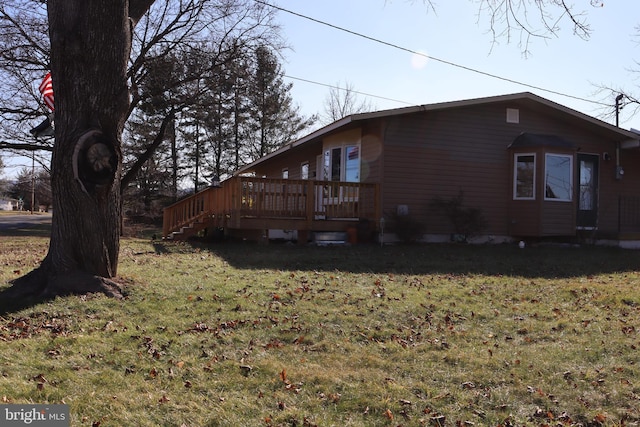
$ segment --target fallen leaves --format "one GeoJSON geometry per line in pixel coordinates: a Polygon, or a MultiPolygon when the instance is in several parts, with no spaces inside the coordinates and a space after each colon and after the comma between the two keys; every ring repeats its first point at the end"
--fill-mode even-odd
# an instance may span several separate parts
{"type": "Polygon", "coordinates": [[[384,417],[390,420],[391,421],[393,421],[394,417],[394,416],[391,410],[390,409],[386,409],[386,411],[384,413],[384,417]]]}
{"type": "Polygon", "coordinates": [[[154,367],[150,369],[149,373],[149,377],[152,378],[156,378],[158,376],[159,372],[156,367],[154,367]]]}
{"type": "Polygon", "coordinates": [[[36,382],[36,387],[38,391],[40,391],[44,390],[45,385],[49,382],[42,373],[40,373],[32,378],[32,380],[36,382]]]}
{"type": "Polygon", "coordinates": [[[293,393],[297,394],[302,390],[303,382],[293,383],[287,378],[287,373],[286,369],[283,368],[279,373],[279,377],[280,381],[284,384],[284,389],[287,391],[293,392],[293,393]]]}
{"type": "Polygon", "coordinates": [[[21,339],[28,339],[34,336],[48,332],[54,337],[59,336],[66,336],[69,332],[74,319],[68,315],[63,316],[51,314],[47,312],[32,313],[30,317],[17,317],[7,321],[0,322],[0,341],[11,341],[21,339]]]}
{"type": "MultiPolygon", "coordinates": [[[[209,268],[212,285],[203,281],[194,292],[193,282],[172,300],[171,294],[154,288],[154,293],[133,292],[124,313],[132,316],[131,320],[108,311],[97,301],[87,301],[87,309],[70,307],[71,318],[53,314],[55,310],[43,305],[51,313],[32,316],[23,311],[0,319],[0,340],[41,337],[36,354],[47,366],[87,365],[75,378],[94,376],[95,371],[110,375],[135,389],[149,389],[146,405],[164,405],[163,412],[176,414],[172,407],[195,407],[195,413],[216,404],[225,417],[242,407],[255,414],[250,424],[314,426],[315,415],[321,424],[343,425],[347,422],[364,425],[481,426],[548,425],[557,426],[615,424],[622,413],[638,403],[637,364],[628,364],[639,344],[638,297],[630,293],[628,303],[620,302],[621,294],[596,293],[593,285],[586,291],[542,278],[504,278],[471,273],[418,274],[419,266],[409,274],[333,272],[333,262],[328,271],[276,272],[278,283],[261,272],[243,270],[243,283],[234,282],[229,263],[221,275],[209,268]],[[163,309],[145,318],[130,307],[141,298],[163,309]],[[138,323],[138,336],[116,335],[138,323]],[[610,411],[602,396],[617,404],[618,412],[610,411]],[[565,298],[549,294],[553,284],[565,298]],[[74,343],[91,343],[77,352],[74,343]],[[228,390],[222,398],[210,390],[228,390]],[[421,411],[427,404],[433,407],[427,414],[421,411]],[[516,288],[511,281],[523,281],[516,288]]],[[[58,372],[43,370],[49,382],[33,379],[26,388],[33,393],[39,383],[46,394],[54,390],[58,372]]],[[[9,371],[6,382],[32,378],[37,371],[19,376],[9,371]]],[[[124,405],[127,396],[118,394],[118,404],[124,405]]],[[[361,261],[349,252],[354,265],[361,261]]],[[[407,264],[417,262],[407,253],[407,264]]],[[[201,274],[195,269],[190,280],[201,274]]],[[[172,420],[178,426],[186,419],[172,420]]],[[[213,251],[206,254],[213,261],[213,251]]]]}

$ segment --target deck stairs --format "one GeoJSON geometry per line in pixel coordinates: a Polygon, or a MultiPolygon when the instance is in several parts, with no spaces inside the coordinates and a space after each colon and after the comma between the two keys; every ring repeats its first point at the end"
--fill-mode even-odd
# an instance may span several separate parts
{"type": "Polygon", "coordinates": [[[208,227],[207,221],[203,219],[198,219],[186,225],[181,227],[178,231],[174,231],[168,234],[166,237],[167,240],[186,240],[191,237],[204,230],[208,227]]]}

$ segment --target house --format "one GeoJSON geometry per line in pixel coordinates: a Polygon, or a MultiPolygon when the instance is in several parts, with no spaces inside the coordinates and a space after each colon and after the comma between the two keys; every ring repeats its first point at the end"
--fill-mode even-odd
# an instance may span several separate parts
{"type": "MultiPolygon", "coordinates": [[[[481,216],[483,227],[476,230],[475,241],[507,241],[524,239],[565,238],[617,242],[640,239],[640,135],[617,127],[531,93],[524,93],[408,107],[348,116],[310,134],[240,169],[228,184],[259,189],[273,195],[296,194],[304,205],[298,205],[298,218],[305,220],[292,225],[278,220],[291,214],[282,210],[284,203],[296,205],[292,200],[268,198],[255,195],[235,195],[236,209],[229,210],[229,202],[223,216],[228,221],[237,216],[240,205],[259,207],[269,200],[278,210],[266,209],[260,223],[246,226],[262,230],[291,229],[304,232],[322,230],[344,231],[351,221],[362,218],[387,241],[395,239],[394,224],[409,218],[425,226],[418,239],[425,241],[447,241],[460,232],[451,216],[443,213],[443,202],[462,202],[460,207],[481,216]],[[237,184],[243,179],[256,181],[237,184]]],[[[243,228],[241,220],[237,219],[227,225],[243,228]]],[[[183,224],[191,221],[188,214],[180,214],[183,224]]],[[[203,210],[192,206],[193,214],[202,216],[203,210]]]]}
{"type": "Polygon", "coordinates": [[[9,210],[9,211],[18,209],[18,201],[14,199],[4,199],[0,198],[0,210],[9,210]]]}

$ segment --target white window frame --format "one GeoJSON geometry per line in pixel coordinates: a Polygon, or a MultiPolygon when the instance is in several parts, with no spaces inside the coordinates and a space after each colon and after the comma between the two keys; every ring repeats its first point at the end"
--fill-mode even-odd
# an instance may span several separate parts
{"type": "Polygon", "coordinates": [[[300,175],[302,180],[308,180],[309,178],[309,169],[310,165],[308,161],[301,163],[300,175]]]}
{"type": "Polygon", "coordinates": [[[536,200],[536,166],[537,158],[536,153],[514,153],[514,164],[513,187],[513,200],[536,200]],[[532,197],[526,197],[518,196],[517,192],[518,172],[518,158],[521,157],[533,157],[533,182],[532,197]]]}
{"type": "Polygon", "coordinates": [[[545,164],[544,187],[544,201],[569,202],[573,202],[573,161],[574,157],[573,155],[554,153],[545,153],[545,164]],[[569,159],[568,176],[569,181],[568,184],[569,185],[568,198],[557,198],[547,197],[546,193],[547,183],[547,176],[548,158],[549,156],[560,157],[564,157],[569,159]]]}
{"type": "Polygon", "coordinates": [[[357,147],[358,151],[358,169],[357,173],[358,177],[358,182],[361,182],[361,170],[362,166],[361,147],[361,143],[343,143],[345,144],[328,146],[324,148],[322,160],[322,179],[330,181],[332,180],[333,162],[333,157],[332,153],[334,149],[340,149],[340,163],[339,167],[340,173],[339,181],[346,181],[346,177],[347,149],[349,147],[357,147]]]}

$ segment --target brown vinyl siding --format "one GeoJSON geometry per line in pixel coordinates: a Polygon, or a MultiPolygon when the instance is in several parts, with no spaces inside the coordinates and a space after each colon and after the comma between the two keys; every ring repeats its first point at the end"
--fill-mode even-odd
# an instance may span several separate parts
{"type": "Polygon", "coordinates": [[[570,236],[575,235],[576,229],[575,221],[576,207],[575,202],[546,201],[542,203],[541,226],[540,236],[570,236]]]}
{"type": "Polygon", "coordinates": [[[260,176],[279,178],[286,167],[292,180],[299,178],[301,163],[309,161],[310,179],[316,179],[317,160],[325,147],[337,144],[340,140],[360,133],[360,181],[367,183],[379,183],[383,214],[388,218],[401,205],[408,206],[409,215],[424,223],[428,234],[449,234],[455,232],[449,221],[430,207],[430,202],[436,197],[451,199],[463,193],[465,206],[480,209],[489,225],[484,234],[516,237],[575,236],[579,182],[577,153],[592,154],[599,158],[598,216],[597,233],[615,235],[618,231],[620,214],[618,206],[620,196],[629,196],[640,202],[640,148],[620,149],[620,163],[625,169],[624,178],[615,180],[616,144],[626,135],[608,125],[567,112],[565,108],[537,101],[533,95],[525,95],[519,98],[485,103],[462,104],[453,106],[412,108],[407,112],[373,113],[346,118],[343,125],[331,126],[297,146],[257,164],[253,170],[260,176]],[[544,200],[545,153],[565,154],[573,157],[573,197],[571,201],[544,200]],[[514,153],[536,153],[536,200],[513,200],[513,181],[514,153]],[[509,147],[521,133],[555,136],[567,141],[570,146],[545,146],[509,147]],[[519,109],[519,123],[507,123],[507,108],[519,109]],[[602,152],[608,152],[611,160],[603,160],[602,152]]]}
{"type": "Polygon", "coordinates": [[[362,128],[361,151],[361,182],[376,183],[382,181],[382,160],[384,152],[384,144],[381,126],[379,121],[377,122],[367,122],[362,128]]]}
{"type": "MultiPolygon", "coordinates": [[[[301,165],[305,161],[309,162],[310,179],[316,179],[317,156],[322,155],[323,149],[323,144],[327,139],[333,142],[340,139],[341,132],[337,132],[330,137],[317,140],[304,146],[289,151],[287,156],[277,156],[270,161],[264,163],[255,168],[256,174],[260,176],[264,175],[269,178],[280,178],[283,169],[289,169],[289,179],[300,179],[301,165]]],[[[344,134],[352,135],[354,129],[360,129],[362,134],[359,140],[361,151],[361,182],[377,183],[381,181],[381,160],[383,152],[383,142],[379,122],[374,122],[369,124],[365,123],[360,128],[353,128],[344,134]]]]}
{"type": "MultiPolygon", "coordinates": [[[[429,208],[429,201],[435,197],[452,198],[463,192],[465,206],[480,208],[488,222],[487,234],[530,236],[575,235],[576,204],[578,179],[575,155],[573,185],[575,190],[572,202],[544,201],[544,153],[575,154],[569,151],[549,149],[529,149],[525,152],[536,152],[536,201],[513,200],[513,153],[506,149],[520,133],[527,132],[562,136],[582,152],[598,154],[600,159],[603,151],[608,151],[613,158],[609,162],[599,161],[599,230],[615,231],[618,222],[617,195],[620,187],[631,185],[615,180],[615,143],[574,123],[559,119],[553,115],[512,104],[497,104],[392,117],[386,122],[383,194],[383,211],[387,214],[394,212],[398,205],[409,205],[409,214],[426,223],[428,233],[449,233],[453,230],[449,222],[429,208]],[[520,109],[520,123],[506,123],[506,107],[520,109]]],[[[620,162],[624,167],[625,157],[638,159],[638,151],[623,151],[620,162]]]]}
{"type": "Polygon", "coordinates": [[[535,200],[522,200],[512,201],[509,217],[509,235],[522,237],[537,236],[541,235],[541,227],[540,208],[541,204],[539,198],[535,200]]]}
{"type": "Polygon", "coordinates": [[[430,209],[429,205],[434,196],[449,199],[457,196],[462,190],[465,206],[481,209],[489,225],[487,232],[506,235],[508,231],[506,212],[507,202],[510,189],[507,152],[507,146],[519,131],[510,129],[514,126],[505,126],[505,107],[479,109],[467,108],[463,109],[396,117],[389,119],[386,133],[384,176],[384,212],[393,212],[398,205],[409,205],[409,215],[426,223],[428,233],[450,233],[454,231],[448,220],[430,209]]]}
{"type": "MultiPolygon", "coordinates": [[[[607,151],[611,154],[611,160],[607,161],[601,161],[600,180],[600,202],[599,209],[600,215],[598,229],[602,234],[607,235],[614,234],[620,231],[628,231],[624,226],[619,231],[618,226],[619,215],[625,215],[619,211],[619,197],[631,198],[638,208],[640,200],[640,151],[637,147],[636,149],[620,149],[620,165],[624,168],[625,172],[624,176],[619,180],[615,179],[615,170],[616,166],[615,153],[615,149],[607,151]]],[[[635,211],[636,225],[640,212],[635,211]]]]}
{"type": "Polygon", "coordinates": [[[320,144],[310,144],[307,146],[301,147],[295,150],[291,150],[287,156],[278,156],[269,162],[265,162],[255,169],[256,176],[264,176],[268,178],[282,178],[282,169],[288,169],[289,173],[289,179],[301,179],[301,165],[305,162],[309,162],[309,178],[314,180],[316,160],[316,157],[320,149],[320,144]]]}

